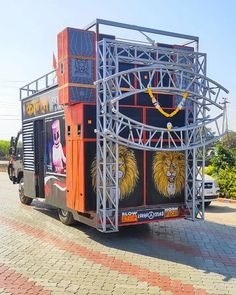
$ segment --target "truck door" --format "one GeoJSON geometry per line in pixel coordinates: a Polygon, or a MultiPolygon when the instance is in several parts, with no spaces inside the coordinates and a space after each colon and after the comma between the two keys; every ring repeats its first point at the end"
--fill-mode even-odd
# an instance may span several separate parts
{"type": "Polygon", "coordinates": [[[44,121],[42,120],[37,120],[35,121],[34,122],[34,140],[35,160],[35,167],[36,187],[36,197],[40,197],[43,198],[44,196],[44,148],[45,144],[44,135],[44,121]]]}

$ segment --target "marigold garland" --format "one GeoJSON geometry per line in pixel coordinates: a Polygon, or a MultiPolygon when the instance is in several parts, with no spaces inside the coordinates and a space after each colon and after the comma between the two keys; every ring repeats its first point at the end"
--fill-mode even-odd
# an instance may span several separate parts
{"type": "Polygon", "coordinates": [[[149,95],[151,99],[153,104],[158,111],[166,117],[172,117],[178,113],[184,106],[186,100],[189,95],[188,91],[184,91],[181,102],[178,105],[174,111],[169,114],[170,113],[165,112],[161,106],[160,105],[158,101],[153,94],[151,89],[149,86],[147,89],[149,95]]]}

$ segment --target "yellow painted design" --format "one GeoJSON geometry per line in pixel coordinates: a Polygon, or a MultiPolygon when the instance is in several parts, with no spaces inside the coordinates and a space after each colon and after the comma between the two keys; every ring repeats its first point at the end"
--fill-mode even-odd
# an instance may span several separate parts
{"type": "Polygon", "coordinates": [[[174,111],[170,113],[165,112],[161,106],[160,105],[158,101],[153,94],[151,88],[149,87],[148,86],[147,90],[153,104],[158,111],[163,115],[168,118],[171,117],[175,116],[183,107],[185,103],[185,101],[189,95],[188,91],[184,91],[181,102],[178,105],[174,111]]]}

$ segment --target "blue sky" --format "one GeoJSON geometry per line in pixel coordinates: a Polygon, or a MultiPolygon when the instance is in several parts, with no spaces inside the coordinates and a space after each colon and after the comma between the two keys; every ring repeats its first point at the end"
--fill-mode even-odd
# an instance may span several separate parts
{"type": "Polygon", "coordinates": [[[230,92],[229,96],[230,104],[228,108],[229,128],[236,131],[236,85],[235,81],[236,57],[235,53],[236,43],[236,1],[232,0],[221,1],[217,0],[200,0],[196,1],[190,0],[143,1],[123,0],[115,1],[109,0],[90,1],[70,0],[65,1],[47,0],[36,1],[16,0],[7,1],[0,0],[0,139],[8,139],[20,129],[20,116],[19,87],[52,70],[52,53],[57,51],[56,47],[57,33],[67,27],[82,28],[96,18],[102,18],[127,23],[186,34],[200,36],[200,51],[207,53],[208,64],[207,69],[207,75],[227,88],[230,92]]]}

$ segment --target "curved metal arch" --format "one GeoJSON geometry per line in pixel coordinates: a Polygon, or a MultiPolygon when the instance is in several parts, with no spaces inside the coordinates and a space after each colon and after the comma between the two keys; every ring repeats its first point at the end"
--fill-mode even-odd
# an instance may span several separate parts
{"type": "MultiPolygon", "coordinates": [[[[190,95],[189,94],[188,100],[190,100],[199,105],[200,106],[202,106],[204,104],[200,102],[200,98],[202,100],[204,99],[211,104],[212,104],[223,111],[223,106],[220,104],[208,99],[207,98],[203,96],[198,94],[198,96],[195,92],[188,90],[187,90],[190,95]],[[194,98],[195,96],[196,98],[196,99],[194,98]]],[[[152,90],[159,94],[168,94],[181,96],[186,90],[187,89],[182,89],[166,87],[150,87],[152,90]]],[[[134,92],[124,92],[117,97],[116,98],[107,100],[107,104],[108,103],[110,102],[113,106],[117,101],[120,101],[125,98],[130,96],[131,95],[147,92],[148,85],[146,88],[138,90],[134,92]]]]}
{"type": "Polygon", "coordinates": [[[195,74],[191,71],[179,67],[160,64],[156,64],[151,66],[138,68],[120,72],[105,78],[96,82],[98,88],[101,87],[102,94],[106,96],[103,103],[100,108],[101,114],[106,114],[107,128],[100,126],[99,130],[103,130],[104,134],[109,130],[110,137],[116,138],[116,142],[122,142],[135,148],[151,150],[187,150],[206,145],[212,142],[214,136],[209,136],[209,125],[216,127],[217,133],[216,139],[224,134],[224,130],[220,128],[220,119],[224,120],[224,109],[217,100],[219,100],[221,91],[228,92],[224,87],[203,75],[195,74]],[[188,126],[184,126],[170,130],[166,128],[162,128],[155,126],[149,126],[131,119],[119,112],[119,101],[133,94],[147,91],[148,87],[159,92],[163,92],[173,94],[180,95],[187,90],[190,94],[190,99],[201,107],[207,108],[206,103],[213,105],[220,111],[219,115],[213,118],[202,118],[194,124],[188,126]],[[122,79],[126,82],[131,90],[124,93],[121,86],[122,79]],[[151,146],[153,137],[158,135],[161,141],[159,145],[154,144],[151,146]],[[121,132],[129,128],[130,130],[128,139],[121,136],[121,132]],[[147,74],[149,78],[145,84],[142,81],[141,73],[144,72],[147,74]],[[153,86],[154,75],[159,72],[159,81],[153,86]],[[149,132],[146,143],[143,142],[143,132],[149,132]],[[167,137],[169,141],[169,146],[165,147],[163,143],[164,137],[167,137]],[[132,78],[128,75],[134,75],[137,80],[136,85],[132,85],[132,78]],[[163,85],[166,73],[169,79],[168,86],[163,85]],[[138,145],[133,138],[132,131],[138,136],[138,145]],[[181,142],[180,147],[175,144],[175,138],[181,142]],[[203,139],[205,140],[199,140],[199,133],[203,139]],[[187,137],[191,139],[185,143],[187,137]],[[107,108],[112,110],[107,112],[107,108]]]}
{"type": "Polygon", "coordinates": [[[228,94],[228,90],[218,83],[207,77],[174,65],[169,65],[162,63],[156,63],[155,65],[144,67],[140,67],[120,72],[117,73],[103,79],[98,80],[94,83],[99,87],[107,92],[107,96],[106,103],[111,102],[112,104],[131,95],[147,91],[148,86],[149,87],[154,90],[161,91],[165,91],[171,94],[181,94],[186,90],[197,99],[191,98],[195,103],[199,99],[204,100],[222,110],[222,106],[217,102],[222,91],[228,94]],[[146,86],[142,81],[141,73],[145,73],[144,72],[149,74],[149,80],[146,86]],[[152,85],[156,73],[161,75],[157,85],[152,85]],[[127,88],[132,90],[130,91],[123,92],[121,84],[123,81],[127,84],[127,88]],[[137,82],[136,85],[132,85],[132,75],[136,78],[137,82]],[[166,77],[169,79],[169,86],[164,86],[166,77]],[[194,91],[196,87],[197,91],[194,91]]]}
{"type": "MultiPolygon", "coordinates": [[[[133,124],[138,126],[137,127],[137,128],[144,129],[144,131],[151,131],[156,130],[161,131],[165,131],[168,129],[166,128],[158,127],[146,124],[142,124],[142,128],[140,125],[140,122],[130,118],[122,113],[120,112],[115,112],[116,116],[112,116],[108,114],[107,113],[108,118],[112,119],[116,121],[120,120],[120,118],[123,118],[127,120],[133,124]]],[[[218,119],[223,118],[223,114],[220,114],[215,117],[210,119],[211,118],[205,118],[205,120],[198,124],[191,124],[187,126],[181,127],[175,127],[169,132],[178,131],[191,131],[193,128],[198,127],[203,127],[207,124],[209,124],[215,121],[216,120],[220,120],[218,119]]]]}
{"type": "Polygon", "coordinates": [[[188,74],[202,78],[207,80],[223,90],[227,93],[229,92],[227,89],[217,82],[211,79],[206,76],[201,74],[197,74],[192,71],[187,70],[182,67],[173,65],[166,64],[165,62],[159,62],[157,63],[152,64],[154,65],[143,67],[139,67],[131,69],[124,71],[122,71],[107,77],[103,79],[98,79],[100,80],[95,81],[95,84],[98,84],[102,82],[106,82],[114,78],[115,77],[120,76],[124,74],[128,74],[130,73],[144,71],[146,72],[150,70],[157,69],[157,67],[161,69],[178,70],[186,72],[188,74]]]}
{"type": "Polygon", "coordinates": [[[122,143],[128,147],[138,149],[150,151],[183,151],[192,149],[195,147],[199,147],[203,145],[211,144],[225,132],[224,130],[220,130],[219,126],[221,120],[224,120],[223,113],[212,119],[207,119],[199,124],[194,124],[169,130],[166,128],[160,128],[153,126],[143,124],[126,116],[119,112],[115,115],[117,116],[108,115],[109,125],[103,134],[107,139],[117,143],[122,143]],[[217,134],[214,134],[210,131],[212,126],[216,127],[217,134]],[[148,139],[144,139],[144,133],[148,133],[148,139]],[[127,137],[121,135],[126,131],[127,137]],[[186,136],[188,133],[188,141],[186,141],[186,136]]]}

